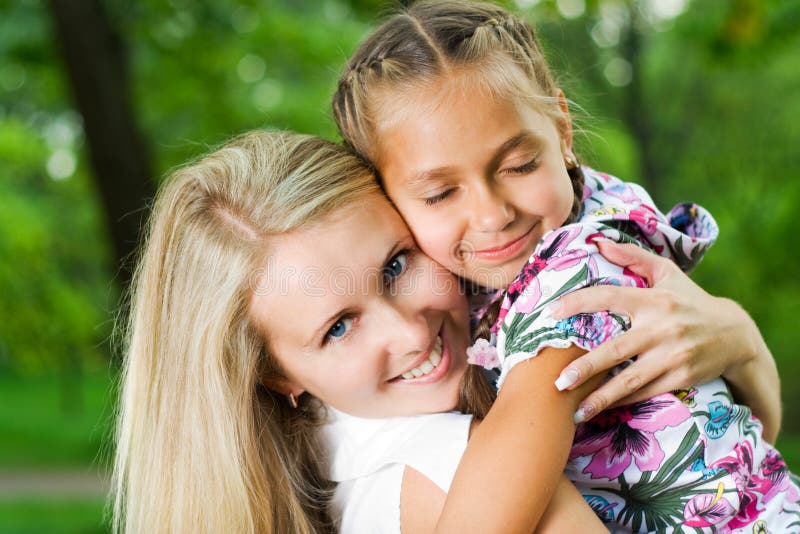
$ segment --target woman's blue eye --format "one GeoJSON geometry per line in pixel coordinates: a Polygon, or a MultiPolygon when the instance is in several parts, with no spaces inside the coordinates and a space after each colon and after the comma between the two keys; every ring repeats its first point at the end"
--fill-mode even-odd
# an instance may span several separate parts
{"type": "Polygon", "coordinates": [[[384,269],[384,276],[388,281],[398,277],[404,272],[407,266],[408,258],[407,252],[401,252],[394,256],[387,264],[384,269]]]}
{"type": "Polygon", "coordinates": [[[327,338],[332,338],[334,339],[339,338],[345,335],[352,325],[353,319],[351,318],[341,318],[329,329],[326,335],[327,338]]]}

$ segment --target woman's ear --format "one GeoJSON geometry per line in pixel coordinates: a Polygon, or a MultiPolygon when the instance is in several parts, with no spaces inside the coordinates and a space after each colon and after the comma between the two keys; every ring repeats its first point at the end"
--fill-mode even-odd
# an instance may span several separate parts
{"type": "Polygon", "coordinates": [[[561,112],[562,116],[558,126],[562,144],[562,151],[565,156],[568,156],[574,159],[573,146],[573,131],[568,102],[564,93],[561,89],[557,89],[555,95],[559,109],[561,112]]]}
{"type": "Polygon", "coordinates": [[[306,391],[301,387],[290,380],[285,378],[267,378],[262,381],[263,385],[275,392],[288,397],[291,395],[296,398],[306,391]]]}

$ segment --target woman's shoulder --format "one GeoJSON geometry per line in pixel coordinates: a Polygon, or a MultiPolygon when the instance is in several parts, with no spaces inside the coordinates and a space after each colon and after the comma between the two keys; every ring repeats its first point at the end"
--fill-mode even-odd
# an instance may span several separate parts
{"type": "Polygon", "coordinates": [[[466,446],[472,416],[455,412],[375,419],[355,417],[330,408],[327,420],[322,429],[322,441],[326,449],[331,481],[340,482],[368,477],[392,465],[409,465],[429,478],[444,490],[448,489],[456,466],[466,446]]]}
{"type": "Polygon", "coordinates": [[[337,483],[331,512],[340,524],[340,532],[399,532],[401,491],[406,467],[410,467],[427,478],[446,493],[467,443],[472,416],[454,412],[379,419],[358,418],[329,408],[328,420],[322,429],[322,440],[326,449],[331,480],[337,483]]]}

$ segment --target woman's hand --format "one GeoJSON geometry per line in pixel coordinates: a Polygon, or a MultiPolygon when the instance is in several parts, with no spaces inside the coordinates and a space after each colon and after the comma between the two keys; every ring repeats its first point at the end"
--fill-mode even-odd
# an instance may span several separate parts
{"type": "Polygon", "coordinates": [[[608,310],[629,316],[633,327],[627,332],[604,343],[567,366],[556,383],[559,389],[572,389],[590,377],[599,374],[636,355],[639,359],[586,397],[576,415],[576,422],[590,419],[595,414],[612,405],[626,404],[723,376],[729,383],[740,402],[748,404],[764,425],[764,438],[773,442],[780,426],[780,385],[774,361],[754,322],[740,306],[731,300],[711,296],[691,280],[672,262],[633,245],[621,245],[608,240],[598,240],[601,254],[613,263],[626,267],[648,280],[651,289],[598,286],[584,289],[562,297],[552,311],[557,319],[577,314],[608,310]]]}

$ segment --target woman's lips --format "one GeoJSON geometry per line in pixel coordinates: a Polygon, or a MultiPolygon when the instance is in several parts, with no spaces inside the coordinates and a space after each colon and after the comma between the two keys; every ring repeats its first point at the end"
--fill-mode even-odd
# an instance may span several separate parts
{"type": "MultiPolygon", "coordinates": [[[[437,336],[442,339],[441,359],[437,366],[429,373],[419,377],[408,379],[398,376],[390,380],[389,383],[394,384],[407,384],[412,385],[427,384],[435,382],[442,378],[448,372],[451,361],[450,352],[442,329],[437,336]]],[[[428,358],[431,348],[414,364],[417,366],[428,358]]]]}
{"type": "Polygon", "coordinates": [[[497,247],[489,248],[467,253],[479,259],[491,261],[503,261],[515,257],[521,250],[526,249],[533,233],[533,229],[538,225],[534,224],[530,229],[521,236],[511,241],[497,247]]]}

